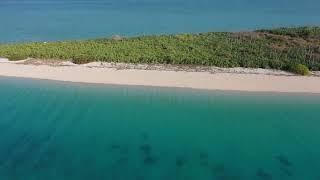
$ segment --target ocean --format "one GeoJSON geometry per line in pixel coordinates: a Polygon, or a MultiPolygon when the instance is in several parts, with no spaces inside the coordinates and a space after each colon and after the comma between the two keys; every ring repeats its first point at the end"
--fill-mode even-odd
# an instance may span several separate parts
{"type": "Polygon", "coordinates": [[[320,1],[316,0],[270,0],[266,1],[248,0],[0,0],[0,43],[40,41],[67,40],[109,37],[116,34],[127,37],[153,34],[192,33],[214,31],[242,31],[253,30],[263,28],[272,28],[284,26],[320,25],[320,1]]]}
{"type": "Polygon", "coordinates": [[[272,93],[255,93],[200,90],[135,86],[122,86],[87,84],[0,77],[0,180],[18,180],[22,179],[35,180],[104,180],[204,180],[299,180],[303,179],[314,180],[320,179],[320,140],[319,122],[320,112],[320,95],[272,93]]]}

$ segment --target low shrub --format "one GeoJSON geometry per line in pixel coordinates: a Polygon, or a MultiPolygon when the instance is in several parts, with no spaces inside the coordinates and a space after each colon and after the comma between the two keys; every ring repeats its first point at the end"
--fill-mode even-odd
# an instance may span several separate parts
{"type": "Polygon", "coordinates": [[[295,64],[290,67],[289,71],[294,73],[297,74],[305,76],[310,75],[310,72],[308,67],[302,64],[295,64]]]}
{"type": "Polygon", "coordinates": [[[90,58],[85,55],[77,55],[72,58],[72,62],[76,64],[86,64],[90,62],[92,62],[92,60],[90,60],[90,58]]]}
{"type": "Polygon", "coordinates": [[[11,61],[15,61],[24,60],[28,58],[29,57],[23,54],[13,54],[6,57],[11,61]]]}
{"type": "Polygon", "coordinates": [[[314,26],[306,26],[302,27],[296,27],[288,28],[282,27],[284,28],[279,28],[267,30],[259,30],[256,32],[264,32],[279,35],[283,35],[293,37],[309,38],[314,37],[320,37],[320,27],[314,26]]]}

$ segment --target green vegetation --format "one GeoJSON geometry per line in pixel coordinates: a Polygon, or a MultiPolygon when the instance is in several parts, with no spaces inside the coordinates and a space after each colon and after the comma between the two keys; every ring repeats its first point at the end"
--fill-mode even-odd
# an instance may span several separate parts
{"type": "Polygon", "coordinates": [[[320,70],[320,27],[299,27],[297,28],[282,28],[270,30],[261,30],[253,32],[248,32],[228,33],[220,32],[193,34],[164,35],[156,36],[148,36],[128,38],[122,38],[118,41],[110,39],[101,39],[77,41],[66,41],[43,43],[38,42],[34,43],[27,43],[0,45],[0,57],[7,57],[12,60],[16,60],[27,57],[45,59],[56,59],[71,60],[78,64],[94,61],[137,63],[183,64],[192,65],[206,65],[224,67],[240,67],[267,68],[287,70],[291,70],[292,64],[300,64],[305,66],[311,70],[320,70]]]}
{"type": "Polygon", "coordinates": [[[308,67],[304,66],[306,65],[298,64],[294,64],[296,65],[292,65],[289,69],[289,71],[294,73],[296,74],[303,75],[305,76],[310,75],[310,71],[309,71],[308,67]]]}
{"type": "Polygon", "coordinates": [[[306,27],[288,28],[282,28],[267,30],[259,30],[256,32],[265,32],[278,35],[282,35],[294,37],[307,38],[320,38],[320,27],[313,26],[315,27],[306,27]]]}
{"type": "Polygon", "coordinates": [[[17,53],[17,54],[14,53],[9,55],[6,57],[12,61],[24,60],[28,58],[28,56],[26,55],[17,53]]]}

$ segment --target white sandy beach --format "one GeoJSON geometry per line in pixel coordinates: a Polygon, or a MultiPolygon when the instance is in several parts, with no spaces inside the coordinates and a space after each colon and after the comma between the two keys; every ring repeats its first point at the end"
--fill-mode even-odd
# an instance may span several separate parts
{"type": "Polygon", "coordinates": [[[250,91],[255,92],[279,92],[302,93],[320,93],[320,76],[314,76],[309,77],[295,76],[287,72],[257,69],[249,69],[239,68],[229,69],[217,68],[209,71],[203,70],[172,70],[172,68],[164,69],[160,66],[137,65],[127,66],[115,65],[96,63],[92,63],[85,65],[75,65],[71,63],[65,62],[58,65],[42,64],[17,62],[10,62],[4,59],[0,59],[0,76],[4,76],[30,78],[87,83],[100,83],[107,84],[130,85],[158,86],[163,87],[175,87],[201,89],[218,90],[250,91]]]}

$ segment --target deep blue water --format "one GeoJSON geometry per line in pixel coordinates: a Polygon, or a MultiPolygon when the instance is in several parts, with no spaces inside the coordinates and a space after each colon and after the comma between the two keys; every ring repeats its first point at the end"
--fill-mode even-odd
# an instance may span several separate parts
{"type": "Polygon", "coordinates": [[[8,42],[27,41],[43,41],[73,39],[82,39],[102,37],[106,37],[116,34],[127,36],[150,34],[192,32],[221,31],[235,31],[284,26],[311,25],[320,25],[320,0],[268,0],[264,1],[260,0],[0,0],[0,43],[8,42]]]}
{"type": "Polygon", "coordinates": [[[320,180],[320,174],[320,130],[320,95],[272,94],[208,91],[182,89],[82,84],[10,78],[0,77],[0,180],[7,180],[135,180],[320,180]]]}

